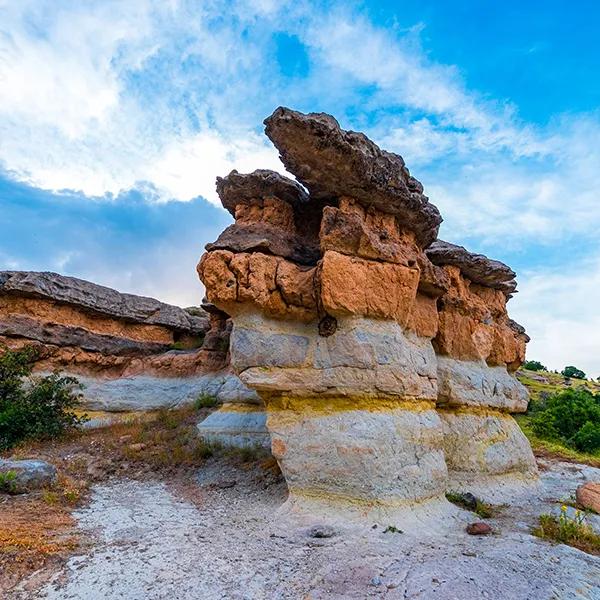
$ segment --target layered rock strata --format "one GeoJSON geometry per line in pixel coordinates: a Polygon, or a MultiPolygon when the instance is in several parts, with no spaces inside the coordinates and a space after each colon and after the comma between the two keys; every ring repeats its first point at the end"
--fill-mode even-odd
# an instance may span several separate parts
{"type": "Polygon", "coordinates": [[[113,411],[158,408],[195,400],[199,394],[209,394],[221,400],[258,399],[256,393],[248,389],[228,368],[230,324],[229,317],[215,307],[199,308],[185,310],[150,298],[120,293],[112,289],[75,278],[49,273],[0,271],[0,346],[16,349],[32,345],[39,351],[34,371],[45,372],[57,369],[77,377],[84,386],[84,398],[88,408],[113,411]]]}
{"type": "MultiPolygon", "coordinates": [[[[286,177],[263,170],[245,175],[235,172],[217,181],[217,192],[236,220],[203,255],[197,268],[210,302],[233,317],[230,345],[231,363],[243,382],[258,392],[266,415],[272,450],[288,483],[291,505],[317,510],[343,506],[356,515],[397,514],[407,505],[444,507],[444,492],[468,480],[471,488],[483,488],[493,477],[509,480],[535,477],[535,465],[529,445],[508,413],[526,410],[528,394],[512,375],[524,358],[527,335],[506,314],[506,302],[516,287],[513,272],[505,265],[436,239],[441,218],[399,156],[382,150],[362,134],[342,130],[331,115],[302,114],[280,107],[264,123],[286,167],[310,193],[286,177]]],[[[226,432],[227,416],[221,416],[226,432]]]]}

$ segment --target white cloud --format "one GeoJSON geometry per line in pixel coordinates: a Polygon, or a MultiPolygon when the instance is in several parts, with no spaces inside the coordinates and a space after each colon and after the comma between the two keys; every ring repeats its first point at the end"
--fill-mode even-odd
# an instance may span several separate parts
{"type": "MultiPolygon", "coordinates": [[[[18,178],[47,189],[75,189],[96,197],[142,186],[160,200],[188,200],[200,194],[215,203],[214,178],[236,168],[244,172],[260,167],[282,169],[274,150],[259,132],[261,119],[279,104],[334,112],[346,126],[365,130],[384,147],[401,153],[445,218],[442,235],[456,242],[471,241],[490,249],[527,246],[543,253],[551,244],[576,244],[576,235],[591,240],[600,226],[600,212],[597,208],[600,185],[600,120],[599,114],[559,116],[546,126],[534,126],[520,119],[516,107],[504,99],[493,101],[466,85],[458,67],[434,62],[420,44],[418,27],[408,32],[381,28],[340,2],[332,11],[315,10],[312,2],[193,0],[107,0],[82,4],[73,0],[0,2],[0,165],[18,178]],[[301,39],[310,61],[309,76],[300,80],[282,80],[274,51],[274,34],[284,31],[301,39]]],[[[514,312],[524,320],[533,336],[530,354],[560,367],[567,359],[593,372],[593,356],[598,354],[597,286],[600,269],[593,263],[590,278],[563,275],[566,270],[520,278],[521,294],[512,302],[514,312]]]]}
{"type": "Polygon", "coordinates": [[[201,194],[215,203],[214,179],[235,167],[248,170],[271,166],[283,168],[267,139],[256,135],[256,122],[245,123],[237,117],[238,107],[261,89],[255,73],[260,62],[260,46],[249,45],[240,51],[246,25],[259,17],[263,20],[282,8],[282,3],[238,3],[229,7],[237,16],[230,25],[220,24],[223,8],[221,2],[162,2],[150,0],[139,0],[125,3],[108,1],[91,6],[65,2],[55,7],[32,2],[0,8],[0,164],[14,176],[37,187],[54,190],[75,189],[91,196],[114,195],[136,186],[149,186],[160,199],[188,200],[201,194]]]}
{"type": "Polygon", "coordinates": [[[541,271],[522,275],[519,287],[521,291],[509,304],[511,315],[525,326],[532,339],[528,346],[527,354],[528,358],[539,360],[551,369],[561,370],[567,365],[574,365],[582,369],[590,376],[596,377],[600,375],[600,313],[597,308],[600,304],[600,259],[596,258],[587,261],[566,264],[564,267],[541,271]]]}
{"type": "Polygon", "coordinates": [[[234,168],[242,172],[248,172],[258,168],[269,168],[281,170],[281,164],[273,147],[266,144],[263,137],[251,133],[244,139],[227,140],[214,132],[207,132],[174,143],[169,147],[152,163],[142,168],[141,175],[144,180],[151,181],[158,190],[160,196],[170,195],[185,200],[201,195],[208,200],[220,205],[215,189],[215,174],[225,175],[234,168]]]}

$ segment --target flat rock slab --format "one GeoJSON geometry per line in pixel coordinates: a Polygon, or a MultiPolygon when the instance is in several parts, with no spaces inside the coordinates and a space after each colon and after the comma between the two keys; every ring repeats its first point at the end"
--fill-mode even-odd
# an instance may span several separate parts
{"type": "Polygon", "coordinates": [[[598,470],[574,469],[552,465],[545,471],[543,495],[525,498],[506,509],[501,518],[490,520],[497,534],[479,537],[467,535],[462,526],[442,534],[444,523],[439,523],[439,534],[412,535],[385,530],[391,523],[369,524],[357,530],[342,522],[335,524],[335,535],[326,539],[307,536],[307,528],[322,524],[291,521],[276,512],[284,497],[284,490],[277,485],[266,487],[250,477],[247,469],[232,471],[215,460],[200,471],[199,503],[191,504],[159,482],[120,481],[94,488],[91,505],[77,513],[80,527],[95,537],[95,546],[83,555],[72,558],[63,572],[41,591],[27,590],[27,581],[9,595],[8,599],[42,598],[63,600],[121,598],[137,600],[217,598],[240,599],[298,599],[323,600],[357,598],[476,600],[483,598],[509,600],[537,600],[549,598],[590,599],[599,598],[600,559],[563,545],[552,545],[528,534],[539,512],[548,512],[554,501],[573,493],[578,481],[587,475],[598,476],[598,470]],[[211,485],[216,482],[236,479],[236,486],[226,488],[211,485]]]}
{"type": "Polygon", "coordinates": [[[305,114],[280,106],[265,121],[265,132],[280,152],[280,157],[286,168],[309,190],[312,200],[328,200],[345,196],[353,198],[366,207],[372,206],[386,213],[397,215],[403,226],[415,233],[417,239],[423,247],[428,246],[436,237],[442,219],[438,210],[423,193],[422,184],[411,176],[401,156],[381,149],[362,133],[343,130],[334,117],[325,113],[311,113],[305,114]]]}
{"type": "Polygon", "coordinates": [[[473,282],[479,284],[501,290],[508,294],[516,291],[516,273],[504,263],[489,258],[483,255],[470,252],[463,247],[440,240],[435,240],[426,250],[426,254],[433,264],[440,266],[449,265],[459,267],[462,273],[473,282]]]}
{"type": "Polygon", "coordinates": [[[10,483],[10,493],[24,493],[52,485],[57,480],[57,471],[55,467],[49,463],[41,460],[20,460],[0,459],[0,474],[15,473],[15,478],[10,483]]]}
{"type": "Polygon", "coordinates": [[[152,298],[123,293],[110,288],[77,278],[65,276],[50,272],[8,271],[0,271],[0,295],[7,294],[43,299],[76,306],[85,310],[127,321],[163,326],[196,335],[205,332],[209,327],[208,316],[195,316],[181,308],[161,302],[152,298]]]}

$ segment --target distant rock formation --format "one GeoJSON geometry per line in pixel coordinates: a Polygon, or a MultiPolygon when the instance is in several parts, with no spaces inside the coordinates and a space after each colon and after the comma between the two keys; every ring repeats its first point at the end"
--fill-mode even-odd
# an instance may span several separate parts
{"type": "Polygon", "coordinates": [[[526,411],[528,393],[512,374],[524,360],[527,337],[523,328],[507,317],[506,303],[516,288],[514,272],[504,264],[436,239],[442,218],[398,155],[380,149],[363,134],[342,130],[334,118],[325,114],[303,114],[280,107],[265,121],[267,134],[278,149],[283,163],[306,189],[276,173],[262,170],[246,175],[235,172],[217,181],[217,192],[235,220],[201,258],[198,271],[210,302],[232,317],[231,364],[244,383],[259,393],[261,404],[225,406],[199,426],[201,431],[218,419],[223,433],[244,436],[242,414],[250,415],[249,428],[266,419],[273,451],[288,483],[291,505],[313,511],[344,508],[358,515],[398,514],[408,505],[445,510],[444,492],[468,483],[468,489],[476,492],[524,485],[537,479],[532,449],[509,413],[526,411]]]}
{"type": "Polygon", "coordinates": [[[214,307],[185,310],[150,298],[120,293],[112,289],[75,278],[44,272],[2,271],[0,275],[0,346],[16,349],[27,345],[36,347],[39,355],[34,370],[41,372],[59,369],[74,375],[85,385],[84,396],[88,408],[116,411],[155,408],[192,401],[204,393],[227,399],[241,397],[250,401],[257,396],[228,371],[228,352],[230,324],[226,315],[214,307]]]}

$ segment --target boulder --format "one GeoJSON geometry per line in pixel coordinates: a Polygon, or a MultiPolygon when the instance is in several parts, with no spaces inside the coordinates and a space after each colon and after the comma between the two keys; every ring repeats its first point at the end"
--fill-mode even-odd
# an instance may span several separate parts
{"type": "Polygon", "coordinates": [[[234,217],[237,205],[253,203],[258,199],[274,197],[295,206],[309,202],[309,197],[305,190],[296,182],[272,170],[260,169],[248,174],[242,174],[234,170],[224,177],[217,177],[216,189],[223,205],[234,217]]]}
{"type": "Polygon", "coordinates": [[[15,477],[8,480],[8,489],[4,490],[12,493],[25,493],[53,485],[57,479],[57,469],[52,465],[44,461],[31,459],[25,460],[0,459],[0,474],[5,476],[10,473],[14,473],[15,477]]]}
{"type": "Polygon", "coordinates": [[[428,246],[436,237],[442,219],[438,210],[423,193],[422,184],[411,176],[401,156],[381,149],[363,134],[342,129],[336,119],[326,113],[313,113],[305,114],[279,106],[265,121],[265,132],[280,152],[280,157],[286,168],[309,190],[311,198],[324,200],[335,199],[345,196],[354,199],[367,208],[372,206],[380,212],[396,215],[402,227],[413,232],[422,247],[428,246]]]}
{"type": "Polygon", "coordinates": [[[576,500],[579,505],[586,509],[595,511],[596,513],[600,514],[600,482],[588,482],[579,486],[576,491],[576,500]]]}
{"type": "Polygon", "coordinates": [[[493,533],[492,527],[488,524],[483,522],[475,522],[467,525],[466,532],[470,535],[489,535],[493,533]]]}

